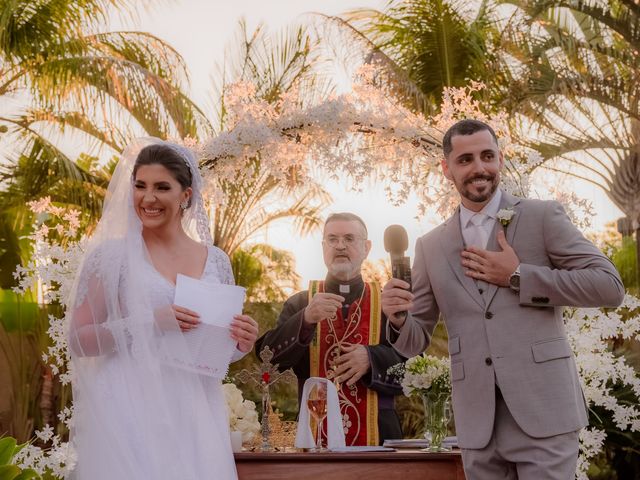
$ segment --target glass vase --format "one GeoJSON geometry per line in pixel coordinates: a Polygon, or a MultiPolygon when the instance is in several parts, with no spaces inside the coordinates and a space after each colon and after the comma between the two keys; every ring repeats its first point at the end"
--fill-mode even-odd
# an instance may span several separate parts
{"type": "Polygon", "coordinates": [[[450,416],[450,395],[429,393],[422,396],[425,416],[425,437],[430,440],[430,445],[425,450],[431,452],[440,452],[449,451],[450,449],[443,447],[442,444],[447,435],[450,416]]]}

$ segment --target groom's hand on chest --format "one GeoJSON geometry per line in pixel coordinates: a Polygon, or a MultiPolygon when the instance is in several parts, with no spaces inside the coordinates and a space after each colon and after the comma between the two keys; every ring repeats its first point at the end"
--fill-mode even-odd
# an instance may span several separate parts
{"type": "Polygon", "coordinates": [[[519,258],[512,247],[507,242],[503,231],[499,230],[496,236],[500,250],[496,252],[473,247],[466,248],[461,253],[461,264],[465,270],[465,274],[473,279],[480,280],[503,287],[509,287],[509,278],[516,269],[520,263],[519,258]]]}

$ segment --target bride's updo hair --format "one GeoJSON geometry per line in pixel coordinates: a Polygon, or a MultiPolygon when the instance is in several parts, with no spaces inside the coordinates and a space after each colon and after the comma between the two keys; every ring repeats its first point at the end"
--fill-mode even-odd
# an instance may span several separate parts
{"type": "Polygon", "coordinates": [[[186,159],[176,150],[167,145],[159,144],[152,144],[141,149],[134,164],[132,176],[135,180],[137,171],[140,166],[158,164],[166,168],[180,184],[183,190],[192,186],[192,174],[186,159]]]}

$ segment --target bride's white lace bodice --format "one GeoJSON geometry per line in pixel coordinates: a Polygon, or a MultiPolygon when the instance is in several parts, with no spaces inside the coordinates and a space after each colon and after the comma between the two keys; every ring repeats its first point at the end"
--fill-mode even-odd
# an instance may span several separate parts
{"type": "MultiPolygon", "coordinates": [[[[208,246],[208,253],[204,269],[200,280],[210,283],[234,284],[233,275],[228,257],[222,250],[214,246],[208,246]]],[[[152,308],[173,304],[175,291],[175,285],[157,271],[150,262],[146,262],[147,270],[144,275],[148,280],[149,297],[152,308]]]]}
{"type": "MultiPolygon", "coordinates": [[[[72,478],[92,480],[107,480],[111,478],[152,478],[160,480],[200,480],[205,478],[236,479],[236,473],[230,446],[226,404],[220,379],[191,373],[163,362],[157,363],[154,356],[149,357],[149,350],[145,341],[150,339],[146,322],[131,322],[131,317],[109,320],[109,329],[122,338],[124,330],[131,343],[128,348],[116,353],[94,358],[81,358],[82,366],[93,365],[90,382],[84,385],[86,398],[78,418],[83,418],[82,428],[75,431],[74,440],[84,459],[72,478]],[[153,403],[150,392],[162,392],[162,401],[153,403]],[[170,452],[166,445],[166,435],[181,441],[172,442],[170,452]],[[118,467],[125,473],[112,477],[109,470],[118,467]],[[93,416],[81,416],[86,412],[100,412],[99,420],[93,416]],[[109,440],[117,438],[117,446],[109,440]]],[[[173,304],[175,285],[157,271],[147,259],[135,266],[138,270],[135,280],[131,278],[131,264],[115,264],[116,254],[114,250],[101,249],[95,256],[109,254],[119,272],[118,294],[121,302],[131,288],[130,281],[141,282],[149,305],[153,309],[173,304]]],[[[233,275],[227,254],[212,245],[208,250],[206,263],[200,279],[210,283],[234,284],[233,275]]],[[[234,360],[243,355],[238,351],[234,356],[234,360]]],[[[94,269],[91,274],[96,278],[98,270],[94,269]]]]}

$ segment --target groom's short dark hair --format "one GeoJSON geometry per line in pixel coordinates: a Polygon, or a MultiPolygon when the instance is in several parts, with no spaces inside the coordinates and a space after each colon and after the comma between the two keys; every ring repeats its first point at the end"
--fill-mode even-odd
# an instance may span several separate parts
{"type": "Polygon", "coordinates": [[[473,119],[465,119],[457,122],[447,130],[443,138],[442,147],[445,158],[448,157],[452,150],[452,137],[458,135],[471,135],[480,131],[489,131],[498,146],[498,140],[494,130],[493,130],[491,126],[481,121],[473,119]]]}

